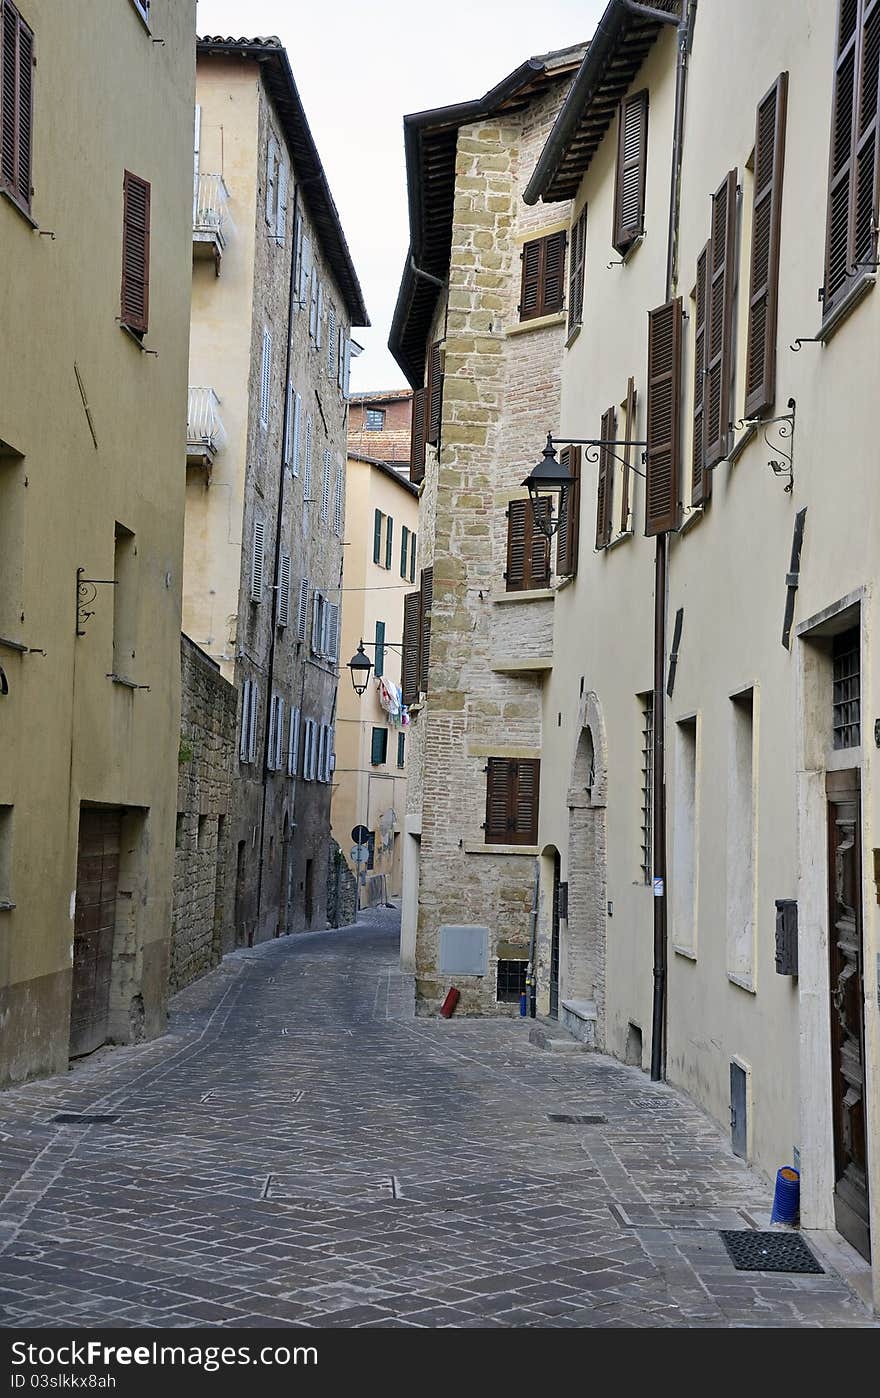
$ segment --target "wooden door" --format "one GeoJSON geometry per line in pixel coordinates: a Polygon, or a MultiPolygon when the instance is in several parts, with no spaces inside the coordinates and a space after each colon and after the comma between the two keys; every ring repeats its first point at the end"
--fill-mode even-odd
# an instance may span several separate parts
{"type": "Polygon", "coordinates": [[[550,1002],[549,1013],[552,1018],[558,1019],[559,987],[559,951],[560,929],[560,858],[557,851],[554,861],[551,944],[550,959],[550,1002]]]}
{"type": "Polygon", "coordinates": [[[857,773],[829,774],[828,826],[829,836],[829,929],[831,1053],[835,1180],[834,1203],[837,1230],[868,1259],[870,1255],[865,1088],[864,982],[862,930],[860,800],[857,773]],[[847,777],[850,790],[844,789],[847,777]]]}
{"type": "Polygon", "coordinates": [[[75,910],[69,1055],[74,1057],[89,1053],[106,1042],[107,1035],[119,865],[122,811],[82,808],[80,816],[75,910]]]}

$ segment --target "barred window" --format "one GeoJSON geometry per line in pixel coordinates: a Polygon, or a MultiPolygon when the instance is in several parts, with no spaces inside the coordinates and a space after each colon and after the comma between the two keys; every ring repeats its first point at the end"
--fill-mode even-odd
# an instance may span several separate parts
{"type": "Polygon", "coordinates": [[[838,749],[857,747],[861,743],[860,698],[860,641],[859,628],[855,627],[834,637],[833,650],[833,678],[832,693],[833,715],[833,748],[838,749]]]}
{"type": "Polygon", "coordinates": [[[652,881],[653,862],[652,858],[653,838],[652,822],[653,806],[653,691],[640,695],[642,727],[641,810],[640,830],[641,834],[641,871],[643,882],[649,885],[652,881]]]}

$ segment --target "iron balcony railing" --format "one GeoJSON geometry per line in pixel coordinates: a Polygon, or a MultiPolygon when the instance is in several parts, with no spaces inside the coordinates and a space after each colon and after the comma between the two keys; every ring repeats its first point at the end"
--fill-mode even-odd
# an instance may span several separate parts
{"type": "Polygon", "coordinates": [[[226,445],[227,437],[219,411],[219,399],[212,388],[189,386],[188,393],[187,435],[187,463],[211,466],[217,452],[226,445]]]}

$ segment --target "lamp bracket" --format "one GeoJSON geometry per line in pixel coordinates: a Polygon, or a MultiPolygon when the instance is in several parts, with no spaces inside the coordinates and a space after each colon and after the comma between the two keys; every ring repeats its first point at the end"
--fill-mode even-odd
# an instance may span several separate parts
{"type": "Polygon", "coordinates": [[[787,479],[784,489],[786,493],[792,493],[794,484],[793,463],[794,437],[796,418],[796,400],[790,397],[787,404],[790,412],[770,418],[742,418],[735,425],[738,430],[750,427],[760,429],[765,442],[773,455],[767,463],[774,475],[787,479]],[[767,433],[772,427],[774,440],[767,433]]]}
{"type": "MultiPolygon", "coordinates": [[[[629,459],[613,448],[621,448],[625,450],[631,447],[640,447],[645,449],[648,445],[646,440],[586,439],[550,438],[554,448],[557,444],[568,445],[579,445],[588,448],[585,454],[587,460],[592,463],[598,463],[600,455],[600,449],[604,448],[611,455],[622,464],[644,479],[646,474],[635,467],[629,459]]],[[[647,453],[644,449],[640,456],[644,465],[647,453]]]]}

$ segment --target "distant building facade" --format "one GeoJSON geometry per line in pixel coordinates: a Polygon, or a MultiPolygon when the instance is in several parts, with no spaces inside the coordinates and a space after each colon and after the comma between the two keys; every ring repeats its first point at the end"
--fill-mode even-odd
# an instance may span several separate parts
{"type": "Polygon", "coordinates": [[[350,451],[386,462],[404,472],[408,472],[410,456],[412,405],[412,390],[405,389],[352,395],[350,403],[348,440],[350,451]]]}

